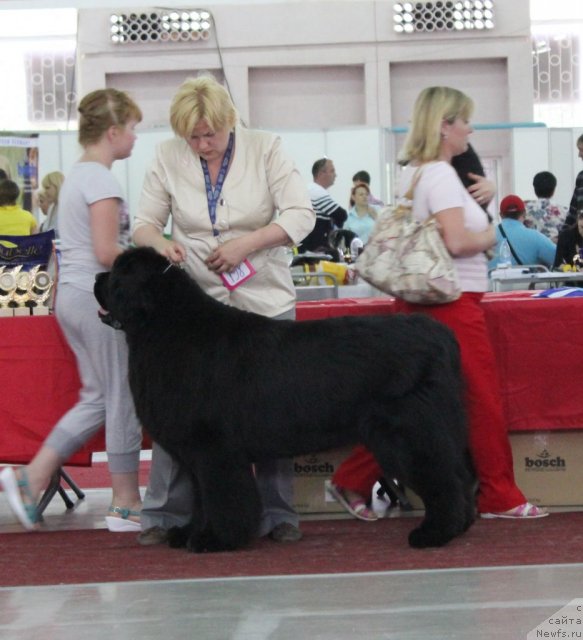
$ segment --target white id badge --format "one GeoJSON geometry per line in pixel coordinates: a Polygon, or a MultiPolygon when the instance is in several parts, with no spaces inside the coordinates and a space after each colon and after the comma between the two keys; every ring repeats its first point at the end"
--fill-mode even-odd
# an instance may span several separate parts
{"type": "Polygon", "coordinates": [[[220,274],[222,280],[226,288],[230,291],[234,290],[255,275],[256,271],[250,262],[246,258],[245,260],[232,270],[232,271],[220,274]]]}

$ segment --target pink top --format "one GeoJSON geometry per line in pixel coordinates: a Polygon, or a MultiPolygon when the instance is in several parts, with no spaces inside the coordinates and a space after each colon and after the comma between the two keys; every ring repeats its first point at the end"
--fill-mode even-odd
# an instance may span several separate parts
{"type": "MultiPolygon", "coordinates": [[[[484,211],[467,192],[452,166],[443,160],[425,165],[415,188],[413,208],[414,218],[421,221],[426,219],[429,215],[451,208],[462,207],[464,211],[465,226],[469,231],[479,232],[487,229],[489,222],[484,211]]],[[[468,292],[486,292],[489,288],[487,257],[482,251],[470,257],[453,257],[454,263],[462,290],[468,292]]],[[[405,194],[418,167],[407,165],[400,174],[397,192],[400,198],[405,194]]]]}

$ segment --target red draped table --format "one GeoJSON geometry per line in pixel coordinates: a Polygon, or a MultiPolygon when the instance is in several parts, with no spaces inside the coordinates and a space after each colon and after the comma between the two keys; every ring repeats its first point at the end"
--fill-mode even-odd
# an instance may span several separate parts
{"type": "Polygon", "coordinates": [[[501,383],[501,390],[507,424],[509,431],[583,429],[583,400],[579,378],[579,363],[583,361],[583,344],[579,332],[583,319],[583,298],[535,298],[532,292],[489,293],[484,297],[483,306],[495,350],[501,383]]]}
{"type": "MultiPolygon", "coordinates": [[[[487,294],[484,301],[484,310],[494,342],[502,386],[501,392],[509,430],[583,429],[583,407],[578,380],[578,364],[583,358],[583,343],[578,337],[583,302],[581,298],[559,299],[534,299],[530,291],[523,294],[513,293],[487,294]]],[[[32,457],[54,424],[78,400],[79,380],[74,357],[66,343],[54,317],[0,318],[0,462],[24,463],[32,457]]],[[[299,302],[297,306],[297,320],[309,320],[345,315],[370,315],[392,313],[394,305],[392,298],[382,297],[299,302]]],[[[90,465],[92,451],[103,451],[103,437],[99,436],[71,458],[69,464],[90,465]]]]}
{"type": "MultiPolygon", "coordinates": [[[[0,462],[25,463],[34,455],[54,424],[77,401],[80,385],[75,359],[54,317],[50,316],[0,318],[0,462]]],[[[90,465],[92,448],[98,442],[92,441],[70,459],[69,464],[90,465]]]]}

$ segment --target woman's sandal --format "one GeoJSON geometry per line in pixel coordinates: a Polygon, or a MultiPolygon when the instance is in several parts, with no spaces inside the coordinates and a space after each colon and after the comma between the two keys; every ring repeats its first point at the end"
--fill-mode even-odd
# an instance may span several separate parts
{"type": "Polygon", "coordinates": [[[369,522],[378,520],[378,517],[376,513],[366,505],[365,500],[361,498],[350,500],[346,497],[342,489],[341,489],[331,484],[328,487],[328,491],[332,497],[336,500],[352,515],[360,520],[369,522]]]}
{"type": "Polygon", "coordinates": [[[10,507],[24,528],[28,531],[34,531],[41,519],[38,509],[30,488],[25,467],[20,467],[20,479],[18,479],[14,470],[12,467],[5,467],[0,474],[0,484],[5,493],[10,507]],[[29,501],[25,503],[22,498],[22,492],[29,501]]]}
{"type": "Polygon", "coordinates": [[[110,513],[119,514],[115,516],[106,516],[105,519],[108,530],[112,532],[141,532],[141,525],[139,521],[131,520],[130,517],[140,517],[140,512],[111,505],[108,511],[110,513]]]}
{"type": "Polygon", "coordinates": [[[546,509],[535,506],[529,502],[526,502],[512,509],[503,512],[481,513],[480,516],[483,519],[494,519],[498,518],[503,519],[514,519],[518,520],[523,519],[535,519],[545,517],[549,515],[549,513],[546,509]]]}

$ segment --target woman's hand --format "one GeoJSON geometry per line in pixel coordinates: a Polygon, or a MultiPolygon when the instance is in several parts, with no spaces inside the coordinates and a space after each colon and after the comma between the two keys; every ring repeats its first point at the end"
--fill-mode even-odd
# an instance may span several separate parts
{"type": "Polygon", "coordinates": [[[209,256],[205,262],[209,269],[218,273],[230,272],[245,260],[250,254],[263,249],[291,244],[291,239],[283,228],[276,223],[272,222],[244,236],[221,243],[209,256]]]}
{"type": "Polygon", "coordinates": [[[217,273],[223,273],[232,271],[236,267],[245,260],[249,252],[247,237],[243,237],[230,240],[218,246],[209,256],[205,262],[209,269],[217,273]]]}
{"type": "Polygon", "coordinates": [[[139,226],[134,232],[133,237],[134,243],[138,246],[152,247],[160,254],[164,256],[170,261],[175,264],[181,263],[186,261],[186,250],[183,245],[173,240],[166,238],[158,228],[152,224],[147,224],[139,226]]]}
{"type": "Polygon", "coordinates": [[[468,191],[478,204],[485,206],[492,200],[495,194],[495,184],[483,176],[469,172],[467,176],[475,182],[468,187],[468,191]]]}
{"type": "Polygon", "coordinates": [[[180,243],[164,238],[164,243],[160,243],[160,246],[156,248],[159,253],[164,256],[170,261],[175,264],[181,263],[186,260],[186,250],[180,243]]]}

